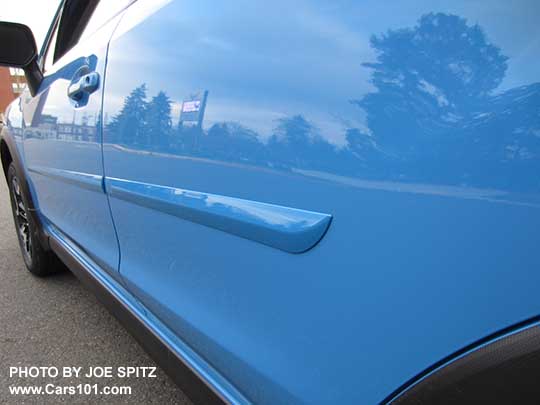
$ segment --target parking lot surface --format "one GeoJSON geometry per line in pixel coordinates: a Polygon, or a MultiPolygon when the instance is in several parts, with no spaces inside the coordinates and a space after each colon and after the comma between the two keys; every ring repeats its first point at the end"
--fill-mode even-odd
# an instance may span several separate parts
{"type": "Polygon", "coordinates": [[[156,365],[132,337],[82,284],[71,273],[66,272],[42,279],[33,276],[26,271],[19,249],[12,218],[7,186],[2,174],[0,188],[0,403],[80,403],[191,404],[187,398],[158,367],[156,378],[120,378],[115,371],[120,367],[152,367],[156,365]],[[81,367],[83,372],[92,367],[112,367],[115,376],[111,378],[77,378],[51,377],[23,378],[10,375],[10,367],[81,367]],[[104,387],[131,387],[131,394],[113,395],[98,394],[84,395],[10,395],[10,386],[45,386],[52,383],[56,387],[67,387],[82,384],[96,385],[101,392],[104,387]]]}

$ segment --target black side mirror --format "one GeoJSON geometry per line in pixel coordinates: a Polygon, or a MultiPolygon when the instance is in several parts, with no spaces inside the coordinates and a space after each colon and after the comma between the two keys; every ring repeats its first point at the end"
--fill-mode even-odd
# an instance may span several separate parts
{"type": "Polygon", "coordinates": [[[0,65],[20,68],[24,70],[29,89],[33,97],[37,92],[43,78],[41,70],[37,62],[37,50],[35,40],[29,27],[21,24],[8,22],[0,22],[0,65]]]}

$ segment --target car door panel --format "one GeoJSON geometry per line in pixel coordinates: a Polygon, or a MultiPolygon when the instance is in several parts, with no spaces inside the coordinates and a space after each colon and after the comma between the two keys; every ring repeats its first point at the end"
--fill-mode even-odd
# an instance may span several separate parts
{"type": "MultiPolygon", "coordinates": [[[[539,89],[538,62],[526,50],[536,33],[526,14],[515,12],[506,28],[494,23],[487,4],[476,8],[465,2],[406,2],[399,6],[372,2],[321,1],[299,4],[256,2],[153,2],[140,0],[128,10],[111,41],[104,100],[104,158],[106,182],[122,254],[120,273],[128,288],[143,304],[255,403],[375,403],[431,365],[480,338],[539,314],[540,304],[535,286],[539,280],[540,192],[535,174],[539,171],[538,114],[539,89]],[[294,213],[320,214],[331,220],[316,244],[295,253],[261,241],[259,235],[240,233],[227,215],[247,215],[245,207],[273,206],[294,213]],[[507,55],[528,54],[530,67],[506,69],[507,55]],[[523,42],[508,41],[517,35],[523,42]]],[[[272,212],[246,209],[268,225],[280,223],[272,212]]]]}
{"type": "Polygon", "coordinates": [[[24,149],[27,169],[34,188],[40,212],[49,222],[76,243],[102,267],[113,275],[117,273],[119,257],[118,245],[107,198],[103,185],[103,169],[101,132],[102,94],[108,40],[118,22],[118,17],[75,46],[51,66],[45,73],[44,79],[36,96],[23,98],[24,122],[24,149]],[[99,77],[100,82],[95,90],[77,100],[68,96],[68,88],[84,75],[92,72],[99,77]]]}

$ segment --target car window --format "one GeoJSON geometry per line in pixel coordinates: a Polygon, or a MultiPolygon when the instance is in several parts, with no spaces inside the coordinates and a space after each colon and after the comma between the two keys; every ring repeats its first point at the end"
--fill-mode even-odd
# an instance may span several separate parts
{"type": "Polygon", "coordinates": [[[67,0],[64,4],[56,36],[56,45],[54,51],[53,64],[59,59],[77,43],[81,36],[94,11],[98,4],[99,0],[88,0],[84,1],[76,0],[67,0]]]}
{"type": "Polygon", "coordinates": [[[45,72],[58,60],[77,44],[81,40],[89,36],[96,31],[109,20],[130,4],[134,0],[66,0],[63,5],[59,18],[51,34],[47,49],[45,53],[43,67],[45,72]]]}

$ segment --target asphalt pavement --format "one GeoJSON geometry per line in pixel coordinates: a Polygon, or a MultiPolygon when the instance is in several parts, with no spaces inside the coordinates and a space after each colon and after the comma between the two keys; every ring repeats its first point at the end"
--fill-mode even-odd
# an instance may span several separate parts
{"type": "Polygon", "coordinates": [[[0,403],[16,404],[23,403],[75,403],[190,404],[189,400],[158,367],[156,377],[122,378],[118,376],[119,367],[155,367],[155,364],[132,337],[83,285],[71,273],[67,272],[41,279],[30,274],[25,268],[19,249],[12,218],[8,190],[2,173],[0,180],[0,403]],[[49,391],[58,387],[72,387],[76,390],[88,388],[77,388],[78,384],[89,384],[91,390],[103,391],[105,387],[131,387],[131,394],[110,395],[100,394],[51,395],[47,394],[14,395],[10,393],[10,387],[25,386],[40,386],[44,388],[48,385],[49,391]],[[111,367],[113,378],[88,378],[62,377],[64,367],[82,367],[81,372],[86,372],[92,367],[111,367]],[[58,371],[58,377],[53,377],[54,369],[50,368],[46,375],[34,378],[22,375],[24,369],[17,367],[55,367],[58,371]]]}

